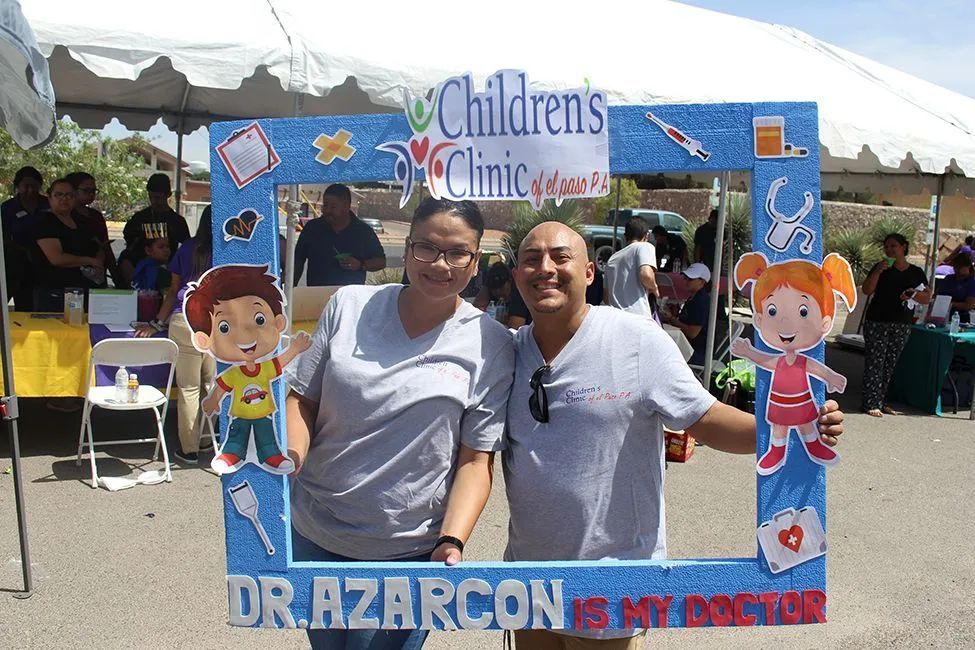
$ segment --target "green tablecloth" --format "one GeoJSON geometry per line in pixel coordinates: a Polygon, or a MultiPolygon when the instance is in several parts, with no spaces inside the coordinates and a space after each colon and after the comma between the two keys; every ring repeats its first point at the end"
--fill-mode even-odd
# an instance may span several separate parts
{"type": "Polygon", "coordinates": [[[975,331],[964,331],[954,335],[949,334],[947,328],[930,329],[923,326],[914,326],[907,344],[899,360],[892,379],[888,394],[890,401],[903,403],[936,415],[941,415],[941,392],[953,355],[957,353],[964,355],[975,363],[975,331]]]}

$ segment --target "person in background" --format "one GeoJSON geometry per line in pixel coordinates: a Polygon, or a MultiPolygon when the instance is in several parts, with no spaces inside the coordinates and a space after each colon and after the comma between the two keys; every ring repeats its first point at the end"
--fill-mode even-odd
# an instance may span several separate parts
{"type": "Polygon", "coordinates": [[[866,311],[863,326],[865,345],[862,410],[875,418],[884,414],[895,415],[899,413],[886,404],[886,393],[898,360],[910,334],[913,318],[913,309],[909,301],[924,304],[929,302],[931,293],[924,270],[906,261],[909,245],[905,237],[894,232],[885,237],[883,245],[885,257],[894,260],[892,265],[884,258],[872,268],[861,287],[865,294],[873,297],[866,311]]]}
{"type": "Polygon", "coordinates": [[[91,203],[95,201],[98,195],[98,190],[95,178],[89,173],[82,171],[77,171],[69,174],[65,177],[73,186],[76,194],[74,210],[74,215],[76,220],[94,234],[101,244],[105,253],[106,269],[114,280],[116,288],[123,288],[117,266],[117,261],[112,250],[105,217],[99,210],[91,207],[91,203]]]}
{"type": "Polygon", "coordinates": [[[655,245],[659,271],[667,273],[681,270],[687,268],[688,264],[687,253],[687,246],[682,237],[669,232],[660,224],[652,228],[652,233],[655,245]]]}
{"type": "Polygon", "coordinates": [[[606,304],[633,313],[652,319],[655,319],[655,302],[659,292],[655,278],[655,269],[657,261],[654,246],[648,242],[648,222],[640,217],[633,217],[626,222],[624,234],[627,245],[612,255],[606,265],[604,291],[606,304]],[[653,306],[649,297],[653,295],[653,306]]]}
{"type": "Polygon", "coordinates": [[[367,271],[378,271],[386,267],[385,252],[374,230],[358,218],[351,210],[351,191],[345,184],[332,184],[324,190],[321,217],[307,222],[299,235],[295,250],[294,283],[298,284],[307,262],[308,266],[307,286],[326,286],[364,284],[367,271]]]}
{"type": "Polygon", "coordinates": [[[953,273],[936,282],[936,291],[938,295],[946,295],[951,296],[951,313],[958,313],[962,323],[969,323],[969,311],[975,308],[975,274],[973,270],[972,256],[966,252],[954,256],[952,263],[953,273]]]}
{"type": "Polygon", "coordinates": [[[172,193],[169,176],[163,173],[157,173],[150,176],[147,182],[147,192],[149,200],[149,206],[133,215],[122,230],[127,249],[120,255],[119,267],[124,280],[130,282],[136,265],[145,255],[143,248],[139,244],[139,240],[149,240],[162,237],[168,239],[170,251],[177,251],[180,245],[190,237],[188,226],[184,218],[175,212],[169,205],[168,200],[172,193]]]}
{"type": "Polygon", "coordinates": [[[32,276],[30,251],[33,247],[33,230],[41,216],[49,207],[47,198],[40,193],[43,182],[42,176],[35,167],[26,166],[21,168],[15,173],[13,185],[14,196],[0,205],[0,220],[2,220],[5,269],[8,293],[14,299],[14,308],[18,311],[31,311],[33,307],[33,295],[34,281],[32,276]]]}
{"type": "Polygon", "coordinates": [[[717,225],[719,213],[717,209],[712,209],[709,214],[708,221],[697,228],[694,235],[694,262],[701,262],[711,270],[713,265],[716,245],[717,231],[717,225]]]}
{"type": "Polygon", "coordinates": [[[197,280],[212,264],[212,223],[211,208],[209,204],[202,212],[196,234],[181,245],[176,254],[169,263],[171,285],[153,321],[136,329],[136,336],[147,337],[166,330],[168,320],[169,336],[178,346],[179,351],[175,370],[179,448],[173,452],[175,458],[184,464],[197,464],[201,433],[199,426],[200,398],[202,390],[209,387],[214,381],[216,366],[213,356],[197,351],[192,342],[190,329],[183,314],[183,300],[189,283],[197,280]]]}
{"type": "Polygon", "coordinates": [[[66,288],[86,289],[105,286],[104,252],[94,234],[75,220],[73,213],[75,194],[73,186],[65,178],[53,181],[49,189],[50,210],[41,216],[33,231],[36,242],[36,252],[32,256],[35,285],[34,308],[40,311],[63,311],[64,292],[66,288]]]}
{"type": "Polygon", "coordinates": [[[166,266],[171,258],[168,239],[160,237],[143,242],[144,257],[136,265],[132,279],[132,288],[147,291],[158,291],[161,295],[169,288],[171,281],[171,275],[166,266]]]}
{"type": "Polygon", "coordinates": [[[710,295],[709,285],[711,277],[710,271],[703,263],[694,263],[681,273],[688,280],[687,287],[691,293],[676,317],[665,311],[660,315],[663,322],[679,328],[690,342],[694,352],[687,363],[694,365],[703,365],[705,358],[708,320],[710,312],[710,295]]]}
{"type": "Polygon", "coordinates": [[[507,304],[511,297],[513,284],[510,270],[505,262],[499,261],[491,265],[486,274],[484,282],[473,302],[474,306],[485,312],[492,301],[498,304],[507,304]]]}

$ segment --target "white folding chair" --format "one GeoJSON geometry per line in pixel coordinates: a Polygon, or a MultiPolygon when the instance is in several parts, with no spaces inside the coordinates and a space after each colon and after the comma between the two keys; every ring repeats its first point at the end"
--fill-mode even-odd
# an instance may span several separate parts
{"type": "MultiPolygon", "coordinates": [[[[719,341],[715,343],[714,353],[712,357],[712,372],[721,372],[726,366],[725,358],[729,356],[731,343],[743,333],[747,323],[734,319],[731,320],[731,328],[726,336],[719,341]]],[[[703,381],[705,368],[704,365],[688,364],[699,380],[703,381]]]]}
{"type": "Polygon", "coordinates": [[[125,367],[147,366],[168,364],[169,371],[164,392],[153,386],[143,384],[139,385],[137,401],[132,403],[116,401],[115,386],[89,386],[83,409],[76,464],[80,466],[83,454],[87,447],[92,471],[92,488],[97,488],[99,482],[95,457],[95,447],[125,444],[158,443],[152,459],[158,459],[158,451],[161,446],[165,469],[164,474],[166,481],[172,481],[168,452],[165,441],[163,427],[169,403],[168,397],[172,384],[178,352],[177,344],[170,339],[154,338],[111,338],[99,342],[92,349],[88,373],[89,381],[93,378],[95,366],[125,367]],[[94,442],[90,416],[94,406],[117,411],[153,410],[156,420],[156,433],[155,437],[94,442]]]}

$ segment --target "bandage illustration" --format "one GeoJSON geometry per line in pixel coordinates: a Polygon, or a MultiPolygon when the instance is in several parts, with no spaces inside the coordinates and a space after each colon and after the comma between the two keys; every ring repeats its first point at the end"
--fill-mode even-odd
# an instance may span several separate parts
{"type": "Polygon", "coordinates": [[[647,112],[645,117],[655,124],[671,139],[687,151],[692,156],[697,156],[703,161],[707,161],[710,156],[710,153],[702,149],[702,143],[698,140],[691,138],[676,128],[664,122],[658,118],[651,112],[647,112]]]}
{"type": "Polygon", "coordinates": [[[227,490],[237,511],[244,517],[251,521],[265,546],[268,555],[275,555],[275,549],[270,540],[258,516],[258,508],[259,504],[255,492],[247,480],[227,490]]]}
{"type": "Polygon", "coordinates": [[[788,183],[788,179],[784,177],[779,177],[772,182],[768,191],[765,206],[772,223],[766,234],[765,240],[769,247],[779,252],[785,252],[792,243],[796,236],[801,235],[805,240],[798,246],[803,254],[811,254],[816,233],[801,224],[802,220],[810,213],[814,205],[814,197],[810,191],[803,192],[804,202],[800,209],[792,216],[787,216],[778,211],[775,206],[776,197],[779,190],[788,183]]]}

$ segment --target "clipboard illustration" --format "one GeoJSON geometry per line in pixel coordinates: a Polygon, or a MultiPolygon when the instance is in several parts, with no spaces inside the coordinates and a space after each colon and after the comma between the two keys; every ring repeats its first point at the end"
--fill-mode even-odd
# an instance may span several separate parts
{"type": "Polygon", "coordinates": [[[281,161],[259,123],[255,121],[243,129],[236,131],[227,139],[216,146],[216,150],[239,190],[255,179],[276,167],[281,161]]]}

